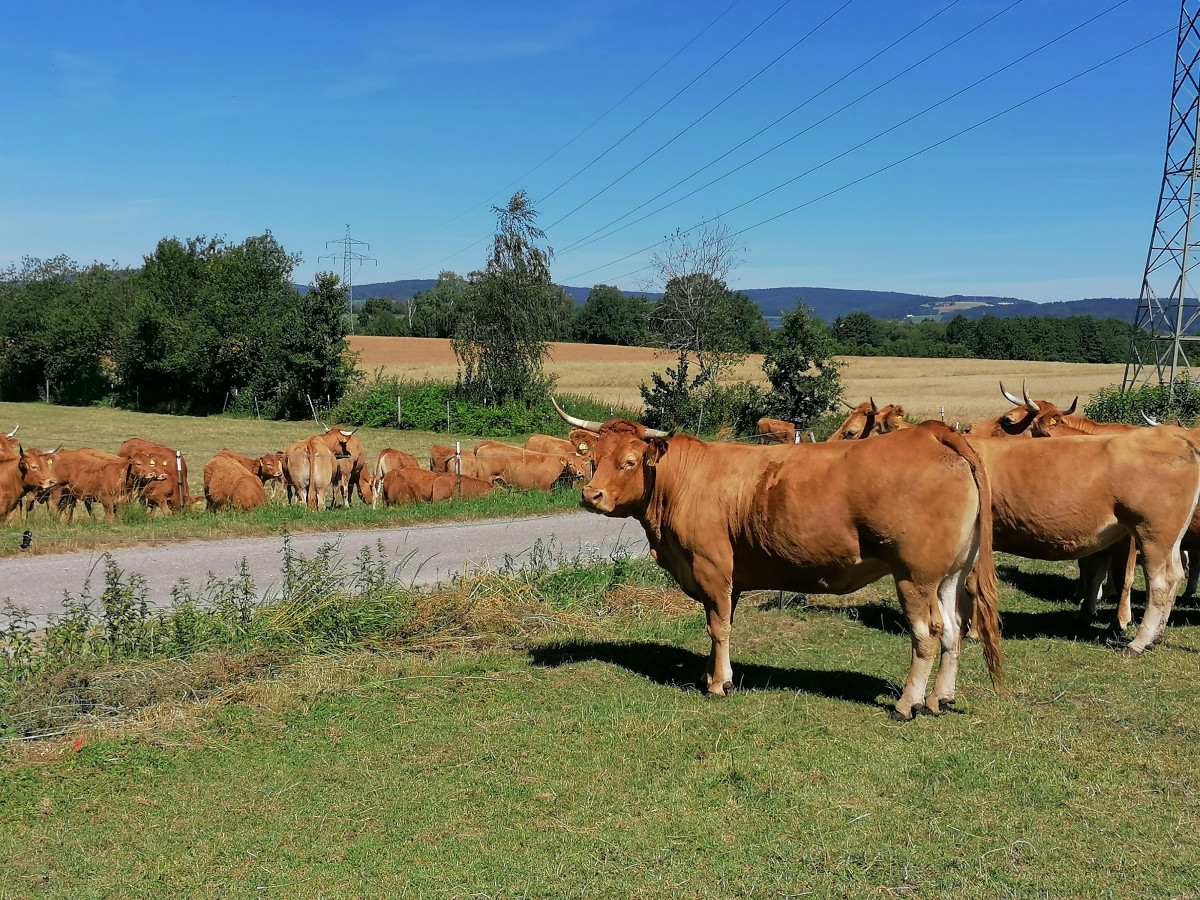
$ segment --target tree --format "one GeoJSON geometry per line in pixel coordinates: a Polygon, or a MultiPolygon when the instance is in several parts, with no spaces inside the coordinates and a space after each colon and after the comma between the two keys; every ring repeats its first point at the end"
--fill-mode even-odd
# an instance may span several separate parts
{"type": "Polygon", "coordinates": [[[467,280],[449,270],[440,273],[434,287],[428,291],[419,293],[412,298],[405,311],[409,319],[409,329],[412,336],[445,338],[454,336],[459,304],[467,287],[467,280]]]}
{"type": "Polygon", "coordinates": [[[618,288],[606,285],[596,285],[591,290],[575,321],[574,336],[575,340],[588,343],[630,346],[643,346],[649,342],[648,328],[651,305],[644,296],[628,296],[618,288]]]}
{"type": "Polygon", "coordinates": [[[721,371],[744,359],[746,343],[744,334],[739,333],[733,312],[733,297],[724,280],[737,262],[739,253],[727,226],[712,223],[688,232],[677,230],[651,258],[655,274],[650,285],[662,284],[664,294],[653,309],[652,326],[662,347],[675,352],[689,352],[695,355],[700,378],[715,383],[721,371]]]}
{"type": "Polygon", "coordinates": [[[799,300],[794,311],[783,315],[781,327],[774,332],[762,368],[772,386],[764,402],[768,415],[806,426],[823,414],[836,408],[842,392],[838,364],[833,358],[833,341],[826,326],[799,300]]]}
{"type": "Polygon", "coordinates": [[[552,252],[537,245],[546,235],[534,224],[537,214],[524,191],[514,194],[506,208],[492,207],[498,218],[492,253],[483,272],[472,273],[470,289],[464,297],[452,345],[459,362],[459,385],[467,394],[478,401],[493,402],[516,399],[532,402],[543,398],[553,383],[544,373],[543,362],[562,312],[561,291],[551,283],[549,265],[552,252]]]}

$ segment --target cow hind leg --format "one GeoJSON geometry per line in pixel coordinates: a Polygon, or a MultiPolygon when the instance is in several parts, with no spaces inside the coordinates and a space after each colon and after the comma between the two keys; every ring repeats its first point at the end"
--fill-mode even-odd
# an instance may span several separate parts
{"type": "Polygon", "coordinates": [[[938,588],[939,609],[943,626],[940,637],[941,655],[933,691],[925,701],[925,710],[936,716],[955,704],[956,685],[963,631],[963,618],[970,619],[973,606],[973,596],[968,588],[966,571],[959,571],[949,575],[938,588]]]}
{"type": "Polygon", "coordinates": [[[924,706],[925,693],[935,660],[938,654],[944,629],[939,601],[938,589],[932,586],[915,584],[912,580],[896,578],[899,601],[909,623],[912,651],[910,667],[903,692],[892,713],[893,718],[900,721],[910,721],[924,706]]]}
{"type": "Polygon", "coordinates": [[[1144,615],[1133,640],[1125,649],[1126,655],[1139,655],[1162,639],[1179,585],[1184,576],[1178,544],[1165,546],[1160,542],[1147,542],[1142,547],[1144,573],[1147,587],[1147,603],[1144,615]]]}

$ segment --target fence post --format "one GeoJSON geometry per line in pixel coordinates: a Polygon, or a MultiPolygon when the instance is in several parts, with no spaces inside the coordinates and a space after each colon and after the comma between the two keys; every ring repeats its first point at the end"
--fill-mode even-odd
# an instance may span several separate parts
{"type": "Polygon", "coordinates": [[[50,380],[47,376],[45,383],[45,393],[46,403],[49,404],[50,402],[50,380]]]}
{"type": "Polygon", "coordinates": [[[398,427],[402,427],[402,398],[399,394],[397,397],[397,417],[398,427]]]}
{"type": "Polygon", "coordinates": [[[945,422],[945,411],[944,406],[940,406],[939,411],[940,418],[943,423],[945,422]]]}
{"type": "Polygon", "coordinates": [[[176,449],[175,453],[176,457],[177,485],[180,511],[182,512],[184,508],[183,479],[182,474],[182,460],[180,451],[176,449]]]}
{"type": "Polygon", "coordinates": [[[259,407],[256,395],[252,394],[252,398],[254,403],[256,419],[260,418],[259,407]]]}
{"type": "Polygon", "coordinates": [[[816,443],[815,434],[811,431],[809,431],[808,434],[810,443],[816,443]]]}
{"type": "Polygon", "coordinates": [[[462,485],[461,462],[461,442],[456,441],[455,456],[457,491],[457,497],[461,500],[462,485]]]}
{"type": "Polygon", "coordinates": [[[800,444],[802,435],[800,431],[796,430],[794,433],[794,444],[800,444]]]}

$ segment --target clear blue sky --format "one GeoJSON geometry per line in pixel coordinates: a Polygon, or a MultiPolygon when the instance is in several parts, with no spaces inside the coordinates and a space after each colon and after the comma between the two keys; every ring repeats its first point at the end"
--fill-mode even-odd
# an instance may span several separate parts
{"type": "Polygon", "coordinates": [[[1013,0],[960,0],[917,32],[742,148],[639,213],[644,214],[808,127],[810,131],[719,183],[602,241],[568,252],[571,243],[631,210],[795,107],[946,6],[948,1],[819,0],[695,0],[689,2],[416,2],[402,3],[7,3],[0,54],[0,267],[28,255],[138,264],[162,236],[221,235],[234,242],[270,229],[287,249],[304,255],[297,281],[333,266],[318,259],[349,224],[379,262],[356,271],[357,284],[481,268],[495,220],[488,207],[525,187],[549,227],[658,148],[834,12],[831,20],[700,123],[607,191],[549,229],[555,280],[576,286],[605,282],[636,290],[647,247],[669,232],[719,214],[735,232],[798,206],[955,133],[1162,32],[1172,34],[935,150],[741,235],[745,260],[729,280],[738,288],[802,285],[1061,300],[1090,296],[1137,296],[1161,178],[1179,4],[1134,0],[911,123],[739,210],[728,211],[919,112],[1111,6],[1116,0],[1023,0],[966,38],[822,124],[817,122],[1010,5],[1013,0]],[[778,8],[771,19],[617,147],[556,192],[551,192],[657,109],[778,8]],[[694,42],[589,131],[583,130],[695,37],[694,42]]]}

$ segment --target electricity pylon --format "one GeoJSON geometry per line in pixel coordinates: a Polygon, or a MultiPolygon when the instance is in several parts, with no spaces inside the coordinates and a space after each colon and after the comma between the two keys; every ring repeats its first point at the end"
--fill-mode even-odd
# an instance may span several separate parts
{"type": "Polygon", "coordinates": [[[354,248],[358,246],[364,246],[369,252],[370,248],[369,243],[353,239],[350,233],[350,225],[346,224],[346,237],[326,242],[327,250],[331,244],[342,244],[342,252],[318,257],[318,265],[321,259],[343,260],[343,283],[347,286],[350,322],[350,332],[354,333],[353,302],[353,273],[354,265],[367,261],[377,263],[376,259],[357,252],[354,248]]]}

